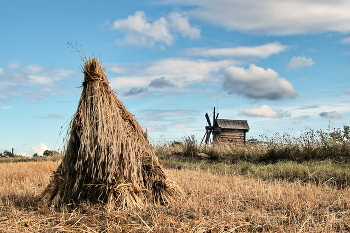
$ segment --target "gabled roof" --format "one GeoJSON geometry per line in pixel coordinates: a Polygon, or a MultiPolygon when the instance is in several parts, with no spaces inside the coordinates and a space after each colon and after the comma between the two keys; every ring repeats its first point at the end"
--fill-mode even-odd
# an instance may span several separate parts
{"type": "Polygon", "coordinates": [[[215,126],[226,129],[238,129],[245,130],[249,131],[249,126],[247,122],[247,120],[235,120],[221,119],[217,119],[216,122],[215,126]]]}

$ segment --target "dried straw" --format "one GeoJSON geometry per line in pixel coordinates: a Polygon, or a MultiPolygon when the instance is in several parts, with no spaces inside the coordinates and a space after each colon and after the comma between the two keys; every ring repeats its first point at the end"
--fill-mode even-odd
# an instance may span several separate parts
{"type": "Polygon", "coordinates": [[[61,206],[65,204],[77,204],[81,202],[103,203],[113,208],[140,207],[144,204],[153,202],[166,203],[173,197],[181,193],[180,187],[168,180],[143,130],[133,116],[125,107],[110,88],[104,69],[95,57],[86,61],[84,67],[84,76],[83,89],[77,110],[70,124],[69,138],[62,162],[53,176],[50,183],[42,194],[42,202],[48,205],[61,206]]]}

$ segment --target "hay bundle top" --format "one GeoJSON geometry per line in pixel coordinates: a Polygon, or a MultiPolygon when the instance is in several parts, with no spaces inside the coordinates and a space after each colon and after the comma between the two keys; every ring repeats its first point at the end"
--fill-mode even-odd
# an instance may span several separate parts
{"type": "Polygon", "coordinates": [[[132,115],[119,100],[109,86],[104,70],[97,59],[93,58],[85,62],[83,89],[77,110],[70,124],[69,137],[62,162],[53,176],[50,183],[42,194],[42,200],[44,204],[59,206],[66,204],[77,204],[84,201],[107,204],[113,207],[130,207],[141,206],[145,203],[154,202],[166,203],[171,197],[179,193],[180,188],[168,180],[154,153],[153,149],[141,127],[132,115]]]}

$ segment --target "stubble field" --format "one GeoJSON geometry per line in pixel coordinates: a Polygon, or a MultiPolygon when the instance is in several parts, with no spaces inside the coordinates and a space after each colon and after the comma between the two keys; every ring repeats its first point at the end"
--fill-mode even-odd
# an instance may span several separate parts
{"type": "Polygon", "coordinates": [[[0,163],[0,232],[204,232],[208,233],[221,232],[350,232],[350,192],[349,188],[338,189],[325,183],[317,185],[310,183],[278,181],[264,181],[260,179],[229,173],[225,175],[216,175],[209,171],[180,169],[166,169],[168,176],[183,188],[184,194],[166,206],[147,206],[138,211],[118,210],[107,211],[101,206],[95,206],[84,204],[77,208],[69,208],[58,210],[41,206],[38,201],[41,192],[48,183],[52,172],[59,166],[60,161],[0,163]]]}

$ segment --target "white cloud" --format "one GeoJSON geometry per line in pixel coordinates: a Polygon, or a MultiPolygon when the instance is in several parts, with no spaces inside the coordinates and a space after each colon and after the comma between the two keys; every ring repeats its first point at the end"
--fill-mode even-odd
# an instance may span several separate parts
{"type": "Polygon", "coordinates": [[[30,149],[26,149],[26,154],[31,154],[31,155],[35,153],[37,153],[39,156],[43,156],[43,152],[46,150],[49,150],[49,148],[43,143],[39,144],[38,146],[34,147],[33,147],[30,149]]]}
{"type": "Polygon", "coordinates": [[[142,88],[150,87],[154,91],[161,91],[161,88],[155,88],[155,80],[162,81],[163,87],[167,84],[167,91],[170,87],[174,91],[183,91],[188,85],[201,83],[205,81],[218,82],[220,77],[219,72],[229,65],[235,65],[235,61],[228,60],[212,61],[196,59],[182,58],[169,58],[153,62],[150,66],[143,69],[138,69],[130,70],[122,76],[119,76],[115,78],[110,78],[111,87],[121,94],[129,91],[133,88],[139,88],[134,90],[139,90],[142,88]]]}
{"type": "Polygon", "coordinates": [[[271,0],[258,1],[254,0],[204,0],[200,1],[196,0],[163,0],[163,3],[174,5],[192,6],[187,13],[192,17],[223,27],[227,29],[259,34],[282,35],[330,32],[337,32],[346,33],[350,32],[350,2],[347,0],[338,0],[334,1],[322,0],[317,1],[313,0],[285,0],[281,1],[271,0]]]}
{"type": "Polygon", "coordinates": [[[36,64],[32,64],[27,66],[23,66],[18,63],[10,63],[7,67],[2,69],[0,73],[0,98],[6,99],[7,98],[11,98],[19,96],[24,96],[30,100],[37,100],[41,98],[45,95],[52,94],[58,94],[63,92],[62,88],[58,88],[58,86],[67,84],[61,82],[72,77],[76,72],[76,71],[65,69],[54,69],[36,64]]]}
{"type": "Polygon", "coordinates": [[[160,77],[162,78],[155,79],[150,82],[149,87],[154,88],[160,89],[167,88],[173,88],[177,86],[169,80],[165,79],[165,77],[160,77]]]}
{"type": "Polygon", "coordinates": [[[268,99],[270,100],[287,99],[293,98],[297,96],[297,92],[296,91],[290,82],[283,78],[279,77],[278,73],[273,70],[269,68],[265,70],[265,69],[257,66],[253,64],[251,64],[248,69],[243,69],[245,68],[231,66],[226,68],[224,73],[225,77],[225,80],[223,85],[225,90],[230,94],[236,94],[255,99],[268,99]]]}
{"type": "Polygon", "coordinates": [[[5,109],[14,108],[12,106],[2,106],[1,109],[5,109]]]}
{"type": "Polygon", "coordinates": [[[277,110],[277,111],[266,105],[262,105],[262,106],[258,108],[254,108],[246,109],[240,112],[240,114],[248,116],[259,117],[257,116],[271,118],[275,118],[290,117],[291,115],[290,113],[281,111],[282,110],[277,110]]]}
{"type": "Polygon", "coordinates": [[[148,91],[147,88],[139,87],[141,88],[134,87],[132,88],[128,91],[124,92],[124,95],[127,96],[135,96],[143,94],[147,92],[148,91]]]}
{"type": "Polygon", "coordinates": [[[170,28],[175,32],[179,32],[181,35],[186,36],[192,39],[198,39],[201,37],[200,34],[200,29],[196,27],[191,26],[188,20],[190,19],[182,12],[176,11],[172,11],[168,17],[169,19],[170,28]]]}
{"type": "Polygon", "coordinates": [[[332,111],[328,112],[322,112],[319,114],[321,117],[328,118],[333,118],[331,119],[339,118],[337,119],[341,118],[341,115],[335,111],[332,111]]]}
{"type": "Polygon", "coordinates": [[[29,65],[23,68],[24,71],[29,74],[33,74],[42,73],[44,71],[44,67],[36,64],[33,64],[29,65]]]}
{"type": "Polygon", "coordinates": [[[219,58],[232,57],[249,57],[266,58],[274,54],[277,54],[286,50],[289,47],[276,42],[270,43],[262,45],[249,47],[247,46],[241,46],[230,48],[196,48],[186,49],[180,53],[188,56],[192,56],[215,57],[219,58]]]}
{"type": "Polygon", "coordinates": [[[350,44],[350,37],[346,37],[348,38],[343,38],[342,41],[342,43],[346,44],[350,44]]]}
{"type": "Polygon", "coordinates": [[[288,69],[296,69],[302,67],[313,66],[314,64],[314,63],[311,57],[308,58],[304,56],[293,56],[288,65],[288,69]]]}
{"type": "Polygon", "coordinates": [[[179,35],[191,38],[192,39],[196,39],[200,38],[200,29],[196,27],[190,25],[188,21],[188,17],[183,13],[175,11],[171,13],[166,17],[162,17],[152,22],[150,22],[143,11],[138,11],[126,19],[120,19],[116,20],[113,24],[113,29],[116,30],[124,31],[126,34],[122,42],[129,44],[134,44],[140,46],[145,46],[152,47],[156,45],[160,45],[161,46],[166,45],[168,46],[173,44],[175,39],[175,35],[179,34],[179,35]]]}

